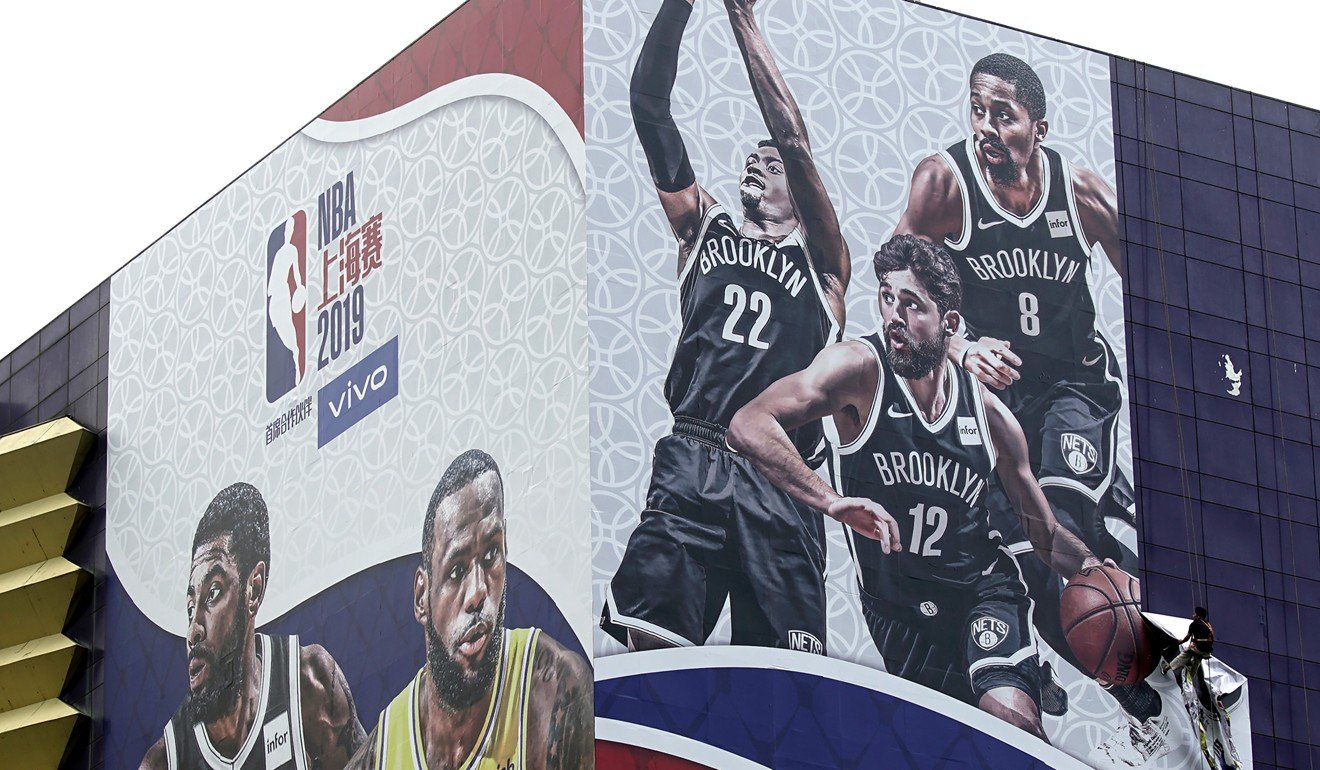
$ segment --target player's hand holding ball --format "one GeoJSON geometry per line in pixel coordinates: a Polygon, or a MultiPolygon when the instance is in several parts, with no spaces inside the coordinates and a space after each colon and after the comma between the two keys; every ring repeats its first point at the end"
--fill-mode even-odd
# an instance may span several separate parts
{"type": "Polygon", "coordinates": [[[1016,369],[1022,365],[1022,359],[1012,352],[1010,342],[989,337],[982,337],[974,341],[969,341],[963,352],[960,360],[962,367],[986,385],[997,390],[1003,390],[1019,380],[1021,375],[1016,369]]]}
{"type": "Polygon", "coordinates": [[[1105,684],[1131,685],[1143,680],[1153,671],[1156,659],[1140,610],[1141,593],[1139,581],[1116,566],[1112,559],[1098,565],[1093,557],[1083,562],[1083,569],[1069,580],[1060,600],[1061,622],[1067,642],[1087,674],[1105,684]]]}
{"type": "Polygon", "coordinates": [[[829,516],[847,525],[863,536],[879,541],[883,552],[887,554],[903,550],[898,526],[896,522],[881,505],[867,498],[853,497],[843,497],[833,502],[826,511],[829,516]]]}

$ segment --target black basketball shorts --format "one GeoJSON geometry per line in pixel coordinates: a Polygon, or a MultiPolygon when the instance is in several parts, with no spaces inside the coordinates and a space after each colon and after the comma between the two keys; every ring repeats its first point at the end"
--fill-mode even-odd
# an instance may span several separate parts
{"type": "Polygon", "coordinates": [[[726,447],[721,428],[679,418],[673,433],[659,440],[654,450],[652,479],[641,521],[630,536],[623,559],[609,586],[602,626],[622,642],[629,628],[677,646],[705,644],[727,600],[731,611],[731,644],[777,647],[824,654],[826,636],[825,567],[823,514],[802,505],[767,481],[747,460],[726,447]]]}
{"type": "Polygon", "coordinates": [[[1000,558],[991,572],[968,584],[964,590],[940,589],[916,604],[892,603],[859,590],[864,618],[888,672],[976,705],[985,693],[998,687],[1011,687],[1027,693],[1040,706],[1040,678],[1038,654],[1030,629],[1031,606],[1014,562],[1006,556],[1000,558]]]}
{"type": "MultiPolygon", "coordinates": [[[[999,394],[1021,425],[1027,439],[1033,471],[1050,500],[1058,520],[1100,557],[1121,560],[1118,545],[1105,527],[1104,516],[1111,496],[1119,509],[1131,503],[1130,487],[1116,463],[1118,422],[1124,405],[1113,355],[1105,345],[1098,343],[1089,369],[1077,372],[1074,379],[1056,382],[1036,393],[1015,390],[1021,382],[999,394]]],[[[1030,550],[1018,517],[995,476],[986,499],[991,526],[999,531],[1015,556],[1030,550]]]]}

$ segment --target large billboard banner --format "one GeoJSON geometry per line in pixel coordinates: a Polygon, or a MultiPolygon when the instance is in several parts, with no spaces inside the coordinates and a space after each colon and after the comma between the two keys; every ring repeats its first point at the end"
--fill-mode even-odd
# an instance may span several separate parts
{"type": "Polygon", "coordinates": [[[1199,753],[1172,681],[1147,677],[1155,663],[1142,647],[1122,291],[1108,57],[916,4],[656,0],[635,6],[587,2],[585,38],[592,445],[593,605],[602,622],[596,634],[598,738],[624,757],[658,751],[712,766],[932,766],[965,741],[975,766],[1182,766],[1199,753]]]}
{"type": "MultiPolygon", "coordinates": [[[[246,769],[526,768],[1185,767],[1252,762],[1250,741],[1228,741],[1227,716],[1247,736],[1244,679],[1216,663],[1203,669],[1227,693],[1223,701],[1156,669],[1185,624],[1144,618],[1137,535],[1148,516],[1135,494],[1124,289],[1110,59],[1097,53],[906,1],[638,0],[632,3],[471,0],[113,275],[109,288],[106,429],[104,758],[108,767],[246,769]]],[[[1173,668],[1202,663],[1185,652],[1173,668]]]]}
{"type": "MultiPolygon", "coordinates": [[[[506,72],[459,71],[356,118],[314,121],[113,277],[111,302],[107,547],[116,579],[107,701],[110,766],[156,768],[589,767],[593,750],[590,648],[585,281],[583,251],[583,141],[573,118],[557,99],[581,86],[538,82],[506,72]]],[[[410,51],[416,60],[433,59],[460,35],[430,35],[410,51]]],[[[554,49],[571,48],[579,33],[562,23],[554,49]]]]}

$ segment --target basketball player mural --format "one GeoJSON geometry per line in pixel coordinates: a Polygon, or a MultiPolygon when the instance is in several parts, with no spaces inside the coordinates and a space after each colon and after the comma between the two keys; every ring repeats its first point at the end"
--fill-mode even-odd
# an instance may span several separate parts
{"type": "Polygon", "coordinates": [[[454,460],[442,476],[427,505],[423,529],[423,548],[413,587],[413,610],[425,636],[426,660],[418,674],[381,713],[375,729],[350,766],[363,769],[489,768],[501,770],[590,768],[594,757],[592,675],[584,660],[536,628],[505,629],[506,546],[503,482],[496,462],[485,452],[470,449],[454,460]]]}
{"type": "MultiPolygon", "coordinates": [[[[1123,405],[1121,370],[1110,347],[1097,328],[1095,305],[1088,277],[1104,258],[1121,271],[1115,192],[1094,172],[1072,164],[1043,143],[1049,132],[1045,91],[1038,75],[1025,61],[999,52],[977,61],[969,75],[971,136],[921,161],[914,173],[908,203],[895,232],[915,234],[949,249],[962,278],[967,335],[951,338],[947,357],[993,389],[1023,427],[1030,452],[1030,462],[1058,520],[1096,553],[1132,570],[1136,556],[1111,535],[1104,522],[1107,515],[1131,521],[1131,487],[1116,463],[1115,436],[1123,405]]],[[[1145,762],[1169,750],[1168,729],[1158,694],[1146,682],[1108,687],[1130,718],[1130,740],[1145,762]]],[[[1023,559],[1023,572],[1036,607],[1035,626],[1054,650],[1082,670],[1063,637],[1059,616],[1061,580],[1035,559],[1023,559]]],[[[1019,554],[1030,548],[1001,483],[992,484],[986,499],[992,525],[1005,535],[1011,551],[1019,554]]]]}
{"type": "Polygon", "coordinates": [[[1030,604],[1016,563],[989,522],[984,507],[992,480],[997,477],[1035,554],[1049,569],[1067,578],[1103,562],[1056,520],[1033,473],[1026,438],[1012,412],[971,375],[945,358],[961,323],[962,289],[954,262],[941,248],[915,236],[899,234],[874,255],[883,331],[825,348],[805,370],[777,381],[735,415],[728,443],[800,503],[845,521],[876,520],[875,540],[850,536],[864,618],[889,672],[966,701],[1045,740],[1041,717],[1040,670],[1030,626],[1030,604]],[[838,443],[830,471],[836,490],[800,459],[789,437],[794,429],[826,417],[838,443]]]}
{"type": "Polygon", "coordinates": [[[255,618],[265,596],[271,565],[268,510],[259,491],[248,483],[235,483],[220,491],[209,504],[195,532],[187,591],[187,653],[188,695],[141,763],[141,768],[174,770],[231,767],[235,770],[275,770],[279,768],[343,768],[366,737],[340,666],[320,645],[300,646],[296,636],[274,636],[255,632],[255,618]]]}
{"type": "MultiPolygon", "coordinates": [[[[750,147],[740,174],[741,224],[697,181],[669,106],[681,41],[692,7],[688,0],[663,0],[643,45],[631,81],[631,112],[663,209],[678,242],[681,330],[664,389],[674,419],[673,432],[657,441],[645,507],[609,589],[602,626],[633,649],[706,643],[727,599],[731,609],[731,642],[823,653],[826,621],[822,516],[782,493],[725,445],[725,432],[735,412],[772,382],[807,365],[842,329],[844,297],[850,274],[849,256],[834,208],[815,165],[804,121],[753,16],[752,1],[727,0],[727,10],[769,137],[750,147]]],[[[811,457],[824,447],[819,421],[798,425],[788,439],[799,457],[811,457]]]]}

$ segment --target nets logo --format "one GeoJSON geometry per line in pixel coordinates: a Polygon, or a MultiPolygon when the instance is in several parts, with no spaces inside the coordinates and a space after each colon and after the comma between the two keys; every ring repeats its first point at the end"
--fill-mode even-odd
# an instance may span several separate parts
{"type": "Polygon", "coordinates": [[[938,607],[934,602],[928,601],[923,601],[919,606],[919,611],[924,615],[928,617],[933,617],[937,615],[939,611],[938,607]]]}
{"type": "Polygon", "coordinates": [[[996,618],[990,617],[982,617],[973,621],[971,625],[972,638],[979,647],[987,651],[991,650],[1000,644],[1006,637],[1009,629],[1007,623],[996,618]]]}
{"type": "Polygon", "coordinates": [[[1063,433],[1060,438],[1061,450],[1066,463],[1073,472],[1078,475],[1084,475],[1094,469],[1098,460],[1098,453],[1094,446],[1086,438],[1074,433],[1063,433]]]}
{"type": "Polygon", "coordinates": [[[788,637],[788,649],[814,654],[820,655],[824,653],[823,644],[813,635],[807,632],[798,630],[790,630],[788,637]]]}
{"type": "Polygon", "coordinates": [[[299,211],[271,231],[267,239],[266,328],[266,398],[269,403],[274,403],[301,383],[306,373],[307,363],[307,330],[306,317],[307,295],[306,250],[306,212],[299,211]]]}

